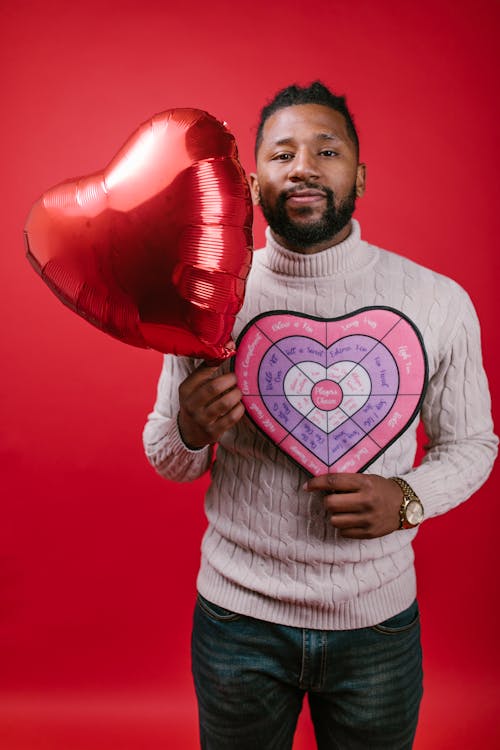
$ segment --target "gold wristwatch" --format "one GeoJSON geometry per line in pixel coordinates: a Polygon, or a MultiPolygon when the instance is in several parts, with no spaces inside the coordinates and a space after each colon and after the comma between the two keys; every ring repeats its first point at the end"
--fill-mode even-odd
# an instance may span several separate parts
{"type": "Polygon", "coordinates": [[[409,529],[417,526],[423,521],[424,515],[424,509],[422,503],[411,487],[406,481],[399,477],[390,477],[390,479],[399,485],[403,492],[403,500],[399,510],[400,522],[399,529],[409,529]]]}

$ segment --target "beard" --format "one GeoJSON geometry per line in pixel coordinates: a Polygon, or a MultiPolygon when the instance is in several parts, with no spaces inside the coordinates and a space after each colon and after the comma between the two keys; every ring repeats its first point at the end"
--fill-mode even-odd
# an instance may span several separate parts
{"type": "MultiPolygon", "coordinates": [[[[274,234],[286,241],[287,245],[299,249],[305,249],[316,244],[326,242],[333,239],[349,222],[355,209],[356,197],[356,189],[354,185],[350,194],[336,205],[333,192],[327,187],[310,183],[304,183],[301,190],[314,189],[324,192],[326,199],[326,207],[321,217],[315,221],[305,222],[296,222],[288,216],[286,205],[287,198],[293,191],[284,191],[280,193],[273,207],[260,196],[260,206],[266,220],[274,234]]],[[[304,206],[300,211],[304,217],[311,213],[310,207],[304,206]]],[[[300,195],[300,190],[295,191],[300,195]]]]}

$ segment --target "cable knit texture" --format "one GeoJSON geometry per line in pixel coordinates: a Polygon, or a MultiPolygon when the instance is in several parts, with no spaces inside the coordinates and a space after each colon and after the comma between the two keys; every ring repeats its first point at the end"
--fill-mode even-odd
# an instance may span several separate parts
{"type": "MultiPolygon", "coordinates": [[[[321,495],[301,490],[307,475],[290,460],[245,417],[220,440],[212,469],[212,480],[205,500],[209,525],[203,540],[198,587],[201,594],[220,606],[261,619],[294,626],[322,629],[349,629],[374,625],[407,608],[417,594],[411,542],[418,530],[398,531],[375,540],[344,540],[328,522],[321,495]]],[[[414,468],[417,421],[367,469],[372,474],[404,477],[424,503],[426,519],[441,514],[468,498],[487,478],[496,454],[497,440],[492,431],[488,387],[482,364],[478,320],[468,295],[455,282],[399,256],[362,241],[358,222],[353,221],[351,234],[344,242],[317,254],[301,255],[282,248],[267,231],[267,247],[255,253],[244,304],[235,325],[234,338],[255,315],[276,310],[288,310],[325,318],[339,317],[367,306],[380,305],[398,309],[413,321],[422,334],[429,362],[429,385],[421,413],[428,438],[428,449],[421,465],[414,468]]],[[[184,446],[177,427],[178,386],[198,363],[191,359],[166,356],[159,382],[157,400],[144,431],[145,453],[160,475],[175,481],[193,481],[212,465],[212,447],[193,452],[184,446]]]]}

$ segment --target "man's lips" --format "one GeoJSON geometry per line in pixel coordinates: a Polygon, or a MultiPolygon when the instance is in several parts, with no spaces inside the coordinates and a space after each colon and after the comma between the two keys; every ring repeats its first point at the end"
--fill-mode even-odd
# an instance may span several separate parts
{"type": "Polygon", "coordinates": [[[287,203],[298,205],[311,204],[325,199],[326,195],[322,190],[311,189],[289,192],[286,197],[287,203]]]}

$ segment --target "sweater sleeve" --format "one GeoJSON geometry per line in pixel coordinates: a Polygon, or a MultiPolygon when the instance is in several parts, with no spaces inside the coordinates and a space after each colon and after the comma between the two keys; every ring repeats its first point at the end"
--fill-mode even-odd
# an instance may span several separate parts
{"type": "Polygon", "coordinates": [[[425,456],[421,464],[404,477],[423,502],[426,518],[442,514],[469,498],[485,481],[489,475],[496,457],[498,440],[493,431],[490,396],[482,361],[479,323],[471,299],[461,290],[460,307],[454,331],[436,372],[430,380],[422,409],[422,418],[428,440],[425,456]]]}
{"type": "Polygon", "coordinates": [[[161,476],[172,481],[183,482],[193,481],[205,473],[211,464],[213,447],[207,446],[198,450],[191,450],[184,444],[178,428],[179,397],[178,392],[179,385],[195,369],[196,361],[188,358],[165,354],[158,386],[157,396],[153,411],[148,416],[143,435],[143,440],[146,456],[151,464],[161,476]]]}

